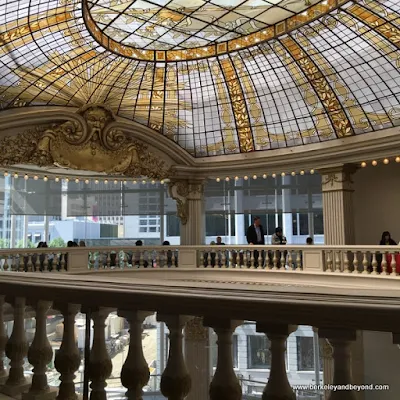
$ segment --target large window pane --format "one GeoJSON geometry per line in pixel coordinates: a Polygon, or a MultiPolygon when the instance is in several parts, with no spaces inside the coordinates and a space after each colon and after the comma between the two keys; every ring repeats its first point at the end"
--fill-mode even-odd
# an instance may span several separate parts
{"type": "Polygon", "coordinates": [[[248,369],[270,369],[271,363],[270,342],[265,335],[251,335],[247,337],[247,347],[248,369]]]}
{"type": "MultiPolygon", "coordinates": [[[[214,332],[210,337],[211,356],[212,360],[212,366],[215,368],[217,365],[218,353],[217,336],[214,332]]],[[[232,339],[232,356],[233,364],[234,368],[238,368],[238,336],[233,334],[232,339]]]]}
{"type": "MultiPolygon", "coordinates": [[[[301,336],[296,336],[297,356],[297,367],[298,371],[315,371],[314,352],[314,337],[312,336],[307,337],[301,336]]],[[[323,369],[323,362],[320,351],[320,359],[319,363],[321,372],[323,369]]]]}

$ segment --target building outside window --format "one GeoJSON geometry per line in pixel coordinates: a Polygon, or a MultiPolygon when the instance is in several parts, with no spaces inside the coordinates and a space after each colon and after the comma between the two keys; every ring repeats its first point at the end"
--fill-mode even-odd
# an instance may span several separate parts
{"type": "MultiPolygon", "coordinates": [[[[297,371],[315,371],[314,352],[314,337],[296,336],[297,356],[297,371]]],[[[323,362],[320,355],[320,370],[322,371],[323,366],[323,362]]]]}
{"type": "Polygon", "coordinates": [[[248,369],[270,369],[271,363],[270,342],[268,338],[264,335],[248,335],[247,338],[247,357],[248,369]]]}

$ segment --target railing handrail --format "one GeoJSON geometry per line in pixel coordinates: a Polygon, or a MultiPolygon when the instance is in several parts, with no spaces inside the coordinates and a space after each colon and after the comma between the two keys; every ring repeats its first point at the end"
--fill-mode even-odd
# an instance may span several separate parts
{"type": "Polygon", "coordinates": [[[160,245],[152,246],[115,246],[111,245],[107,246],[79,247],[59,247],[37,248],[20,248],[0,249],[0,256],[3,254],[18,254],[27,253],[50,254],[64,252],[76,252],[117,251],[148,251],[189,250],[264,250],[268,249],[275,250],[289,249],[298,250],[310,250],[314,249],[332,251],[330,250],[368,251],[400,252],[400,245],[394,246],[372,245],[300,245],[296,244],[276,245],[264,244],[266,245],[257,245],[239,244],[237,245],[174,245],[164,246],[160,245]]]}

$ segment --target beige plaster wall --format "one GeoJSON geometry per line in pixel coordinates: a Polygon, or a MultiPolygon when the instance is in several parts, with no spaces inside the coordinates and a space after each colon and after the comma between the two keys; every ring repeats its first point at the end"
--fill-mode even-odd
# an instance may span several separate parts
{"type": "Polygon", "coordinates": [[[380,238],[383,231],[387,230],[391,232],[393,238],[396,242],[400,242],[400,164],[393,161],[388,165],[379,165],[375,167],[370,166],[358,170],[354,176],[354,185],[355,191],[354,196],[355,228],[356,244],[369,245],[374,245],[379,244],[380,238]]]}

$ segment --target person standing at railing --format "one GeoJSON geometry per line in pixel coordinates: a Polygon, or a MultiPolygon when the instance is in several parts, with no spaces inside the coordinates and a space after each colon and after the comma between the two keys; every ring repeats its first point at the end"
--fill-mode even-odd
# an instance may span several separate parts
{"type": "MultiPolygon", "coordinates": [[[[391,237],[391,233],[387,231],[383,231],[381,239],[379,245],[382,246],[397,246],[397,243],[391,237]]],[[[377,264],[378,262],[377,268],[377,270],[380,274],[382,271],[382,264],[383,258],[382,254],[378,253],[376,256],[377,264]]],[[[390,264],[391,266],[392,257],[390,253],[386,253],[387,270],[390,274],[392,271],[390,264]]],[[[399,262],[397,262],[396,268],[397,272],[399,272],[400,264],[399,262]]],[[[397,256],[396,261],[400,261],[397,256]]]]}
{"type": "MultiPolygon", "coordinates": [[[[272,235],[271,242],[272,245],[285,245],[287,244],[287,240],[285,236],[283,234],[283,230],[281,227],[277,227],[274,234],[272,235]]],[[[276,251],[277,264],[278,268],[283,267],[285,267],[285,263],[284,265],[279,264],[281,263],[281,257],[282,255],[280,251],[276,251]]],[[[287,251],[284,251],[283,257],[286,264],[287,252],[287,251]]],[[[273,262],[273,254],[272,256],[272,264],[273,262]]],[[[271,255],[270,257],[270,262],[271,260],[271,255]]]]}
{"type": "MultiPolygon", "coordinates": [[[[264,232],[263,228],[261,224],[261,219],[259,216],[255,216],[253,222],[253,224],[248,227],[246,234],[246,238],[249,245],[265,245],[265,239],[264,232]]],[[[259,250],[254,250],[254,264],[257,268],[259,264],[258,262],[259,254],[259,250]]],[[[265,252],[263,249],[261,252],[262,263],[261,261],[261,266],[264,266],[265,258],[265,252]]]]}

